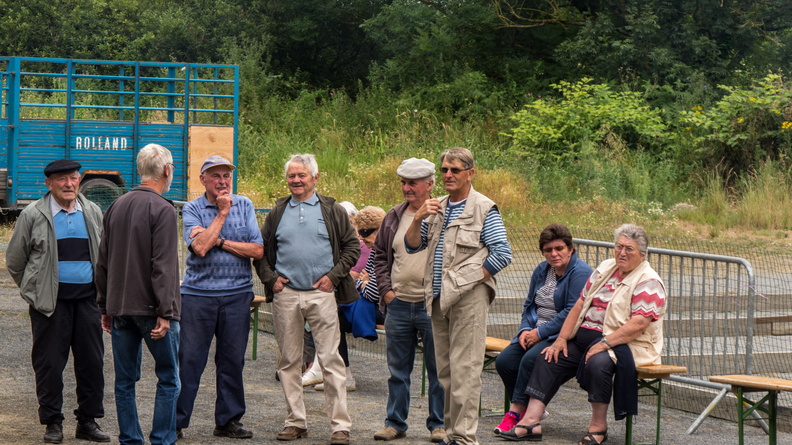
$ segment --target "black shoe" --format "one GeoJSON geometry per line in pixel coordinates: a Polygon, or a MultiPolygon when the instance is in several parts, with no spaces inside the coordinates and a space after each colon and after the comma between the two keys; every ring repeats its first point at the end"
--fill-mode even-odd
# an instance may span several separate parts
{"type": "Polygon", "coordinates": [[[250,431],[243,428],[241,423],[237,421],[233,420],[222,426],[216,426],[213,433],[214,436],[233,438],[240,439],[247,439],[253,437],[253,433],[250,431]]]}
{"type": "Polygon", "coordinates": [[[86,440],[96,442],[110,442],[110,436],[103,432],[99,426],[93,419],[82,423],[78,423],[76,430],[75,437],[78,439],[86,440]]]}
{"type": "Polygon", "coordinates": [[[62,424],[52,423],[47,425],[45,434],[43,437],[44,442],[49,443],[54,443],[58,444],[62,443],[63,439],[62,424]]]}
{"type": "Polygon", "coordinates": [[[183,429],[181,428],[177,428],[176,431],[177,436],[177,440],[182,439],[184,438],[183,429]]]}

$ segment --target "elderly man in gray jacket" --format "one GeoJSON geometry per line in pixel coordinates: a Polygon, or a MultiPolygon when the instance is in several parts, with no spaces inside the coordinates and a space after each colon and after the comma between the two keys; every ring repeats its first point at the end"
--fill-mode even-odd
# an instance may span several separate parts
{"type": "Polygon", "coordinates": [[[94,419],[104,417],[103,397],[104,393],[103,360],[104,346],[102,339],[101,318],[97,305],[94,271],[101,231],[102,217],[100,208],[79,193],[81,164],[72,160],[62,159],[49,163],[44,170],[49,193],[23,210],[18,219],[6,253],[7,269],[19,287],[22,298],[28,303],[33,337],[31,356],[36,379],[36,388],[39,405],[38,411],[40,423],[47,426],[43,440],[48,443],[61,443],[63,439],[63,373],[71,351],[74,357],[77,403],[75,413],[78,423],[75,438],[99,442],[110,442],[109,436],[102,431],[94,419]]]}

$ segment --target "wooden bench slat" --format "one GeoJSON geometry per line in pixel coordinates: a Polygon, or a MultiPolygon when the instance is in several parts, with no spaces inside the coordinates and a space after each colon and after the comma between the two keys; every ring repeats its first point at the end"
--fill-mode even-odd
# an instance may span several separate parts
{"type": "Polygon", "coordinates": [[[493,337],[486,337],[486,352],[500,352],[504,350],[512,341],[493,337]]]}
{"type": "Polygon", "coordinates": [[[721,375],[719,376],[710,376],[708,380],[718,383],[722,383],[749,389],[764,391],[775,390],[788,391],[792,391],[792,380],[788,380],[752,375],[721,375]]]}
{"type": "Polygon", "coordinates": [[[683,366],[669,365],[657,364],[659,365],[653,365],[637,366],[636,369],[638,379],[646,379],[669,378],[671,374],[683,373],[687,373],[687,368],[683,366]]]}
{"type": "Polygon", "coordinates": [[[254,295],[254,298],[251,303],[251,307],[260,307],[261,305],[262,304],[266,302],[266,296],[254,295]]]}
{"type": "Polygon", "coordinates": [[[784,316],[776,316],[758,317],[754,318],[755,324],[766,324],[781,323],[792,322],[792,315],[786,315],[784,316]]]}

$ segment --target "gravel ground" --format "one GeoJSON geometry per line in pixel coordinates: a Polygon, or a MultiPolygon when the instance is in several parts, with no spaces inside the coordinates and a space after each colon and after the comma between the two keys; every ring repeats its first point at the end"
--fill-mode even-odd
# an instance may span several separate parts
{"type": "MultiPolygon", "coordinates": [[[[27,307],[7,273],[4,264],[0,264],[0,397],[0,444],[39,444],[45,428],[38,423],[34,379],[29,357],[30,345],[30,328],[27,307]]],[[[281,387],[274,377],[275,345],[273,336],[262,333],[259,338],[258,360],[247,362],[245,371],[248,411],[243,420],[246,427],[254,431],[253,439],[239,442],[249,444],[276,444],[275,436],[282,427],[285,409],[281,387]]],[[[381,360],[355,355],[353,350],[352,366],[357,382],[357,391],[349,393],[348,404],[353,421],[352,442],[358,444],[376,443],[371,437],[382,426],[387,390],[387,368],[381,360]]],[[[546,444],[573,444],[584,434],[590,413],[584,392],[572,386],[564,386],[549,408],[551,415],[544,423],[546,444]]],[[[683,445],[706,444],[737,444],[737,427],[735,423],[711,418],[706,420],[692,436],[684,434],[698,415],[670,409],[663,409],[662,443],[683,445]]],[[[212,437],[213,417],[214,369],[210,359],[198,397],[191,427],[185,431],[185,439],[178,443],[185,445],[231,443],[235,440],[212,437]]],[[[491,432],[501,419],[496,410],[502,409],[503,387],[495,376],[487,375],[484,381],[482,404],[485,412],[479,423],[479,440],[481,444],[503,444],[491,432]]],[[[330,433],[328,422],[323,412],[324,394],[308,389],[305,397],[309,418],[309,437],[298,441],[299,445],[328,444],[330,433]]],[[[398,440],[398,444],[428,444],[428,433],[424,426],[427,400],[419,396],[421,378],[416,369],[411,410],[410,429],[406,438],[398,440]]],[[[144,352],[144,374],[137,386],[141,421],[144,431],[150,426],[156,382],[150,357],[144,352]]],[[[116,444],[117,427],[112,386],[113,379],[112,356],[109,336],[105,335],[106,418],[98,420],[116,444]]],[[[73,438],[75,422],[70,413],[75,409],[74,380],[70,362],[66,370],[64,443],[89,443],[73,438]]],[[[651,406],[642,404],[635,431],[635,439],[644,441],[653,439],[655,412],[651,406]]],[[[767,444],[767,436],[758,427],[746,427],[746,444],[767,444]]],[[[624,443],[624,422],[615,422],[611,419],[609,443],[624,443]]],[[[792,444],[792,433],[779,433],[778,444],[792,444]]]]}

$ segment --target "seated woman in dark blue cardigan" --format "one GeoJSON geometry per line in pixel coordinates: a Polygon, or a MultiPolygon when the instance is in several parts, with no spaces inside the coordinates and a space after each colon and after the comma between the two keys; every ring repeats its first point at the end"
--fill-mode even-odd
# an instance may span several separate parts
{"type": "Polygon", "coordinates": [[[494,431],[496,435],[511,430],[518,422],[526,409],[528,398],[525,394],[525,389],[531,375],[535,361],[540,352],[555,340],[570,310],[580,296],[581,291],[592,272],[591,267],[577,258],[569,229],[561,224],[551,224],[542,231],[539,237],[539,247],[546,260],[539,264],[532,275],[528,294],[524,304],[520,328],[510,344],[496,359],[496,368],[511,399],[510,408],[494,431]]]}

